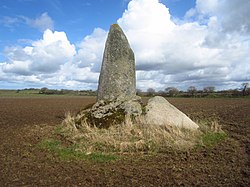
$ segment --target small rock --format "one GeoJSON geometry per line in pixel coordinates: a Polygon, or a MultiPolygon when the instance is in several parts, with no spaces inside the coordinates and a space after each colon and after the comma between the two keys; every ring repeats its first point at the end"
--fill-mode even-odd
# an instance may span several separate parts
{"type": "Polygon", "coordinates": [[[146,107],[146,111],[145,120],[147,124],[162,125],[167,125],[194,130],[198,129],[199,126],[194,122],[187,116],[182,112],[168,102],[165,98],[158,96],[149,99],[148,103],[146,107]]]}

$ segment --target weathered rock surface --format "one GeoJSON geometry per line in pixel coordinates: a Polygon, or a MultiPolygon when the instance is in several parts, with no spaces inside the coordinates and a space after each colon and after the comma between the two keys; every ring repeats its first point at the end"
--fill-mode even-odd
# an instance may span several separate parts
{"type": "Polygon", "coordinates": [[[107,101],[101,100],[94,104],[91,109],[91,115],[95,118],[101,118],[106,117],[112,115],[117,111],[122,110],[125,116],[126,115],[130,115],[128,116],[134,115],[132,116],[137,116],[141,115],[142,111],[140,103],[139,104],[140,97],[134,97],[133,99],[124,101],[123,98],[118,97],[118,98],[112,101],[107,101]]]}
{"type": "Polygon", "coordinates": [[[148,103],[145,108],[146,112],[145,117],[145,121],[147,124],[162,125],[167,125],[194,130],[198,129],[199,126],[194,122],[187,116],[186,115],[171,104],[164,98],[159,96],[157,96],[150,99],[149,99],[148,103]]]}
{"type": "Polygon", "coordinates": [[[102,64],[101,71],[99,79],[98,92],[97,101],[106,100],[111,101],[119,97],[124,100],[128,100],[136,96],[136,89],[135,66],[135,61],[134,54],[131,48],[125,35],[122,30],[118,24],[111,25],[107,40],[106,41],[102,64]]]}
{"type": "Polygon", "coordinates": [[[134,98],[130,100],[126,100],[120,99],[118,96],[118,98],[112,101],[107,101],[101,100],[97,102],[92,106],[79,112],[77,116],[75,118],[75,123],[80,125],[81,123],[86,121],[88,124],[94,126],[102,128],[107,128],[113,125],[120,125],[124,122],[127,117],[129,118],[133,117],[134,118],[139,116],[142,114],[142,110],[140,102],[140,97],[134,97],[134,98]]]}

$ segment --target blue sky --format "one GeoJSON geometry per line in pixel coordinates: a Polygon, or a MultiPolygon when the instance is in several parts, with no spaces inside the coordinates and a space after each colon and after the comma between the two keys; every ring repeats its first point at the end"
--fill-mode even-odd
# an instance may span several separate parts
{"type": "Polygon", "coordinates": [[[137,77],[137,87],[144,90],[150,87],[159,90],[172,86],[182,89],[186,89],[191,85],[201,89],[206,86],[214,86],[218,89],[238,88],[244,82],[250,82],[250,60],[249,56],[250,50],[250,22],[245,18],[249,17],[250,5],[248,0],[237,1],[211,0],[204,1],[198,0],[90,0],[0,0],[0,88],[49,87],[53,88],[84,89],[96,89],[98,80],[103,49],[110,24],[118,22],[123,29],[136,55],[137,77]]]}

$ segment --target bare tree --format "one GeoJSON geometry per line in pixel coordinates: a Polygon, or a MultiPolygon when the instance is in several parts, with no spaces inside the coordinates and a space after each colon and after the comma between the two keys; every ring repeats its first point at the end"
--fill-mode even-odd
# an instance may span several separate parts
{"type": "Polygon", "coordinates": [[[179,92],[179,90],[177,88],[173,87],[167,87],[165,90],[166,93],[168,93],[168,95],[172,97],[177,95],[179,92]]]}
{"type": "Polygon", "coordinates": [[[150,96],[154,96],[156,92],[155,89],[151,88],[148,88],[147,91],[147,95],[150,96]]]}
{"type": "Polygon", "coordinates": [[[242,87],[242,92],[243,96],[249,95],[248,94],[248,88],[250,84],[248,83],[242,83],[243,89],[242,87]]]}
{"type": "Polygon", "coordinates": [[[189,92],[193,97],[197,91],[196,87],[194,86],[189,86],[189,88],[187,90],[188,94],[189,92]]]}
{"type": "Polygon", "coordinates": [[[213,86],[208,86],[203,88],[203,92],[207,93],[211,93],[215,91],[215,87],[213,86]]]}

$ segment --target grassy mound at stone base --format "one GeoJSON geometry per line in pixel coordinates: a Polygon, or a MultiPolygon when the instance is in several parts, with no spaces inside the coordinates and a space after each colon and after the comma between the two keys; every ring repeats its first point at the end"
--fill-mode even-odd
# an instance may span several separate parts
{"type": "Polygon", "coordinates": [[[191,149],[195,147],[206,146],[210,147],[214,145],[225,138],[226,136],[216,121],[210,121],[200,122],[200,129],[195,131],[175,127],[167,126],[146,125],[143,123],[143,119],[139,119],[135,124],[130,119],[126,119],[125,122],[119,125],[115,125],[108,128],[98,128],[87,123],[87,121],[83,121],[76,126],[74,116],[68,114],[63,123],[60,133],[64,139],[77,147],[76,150],[87,154],[98,153],[133,153],[137,152],[158,153],[169,151],[170,149],[183,150],[191,149]]]}

